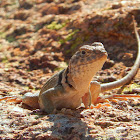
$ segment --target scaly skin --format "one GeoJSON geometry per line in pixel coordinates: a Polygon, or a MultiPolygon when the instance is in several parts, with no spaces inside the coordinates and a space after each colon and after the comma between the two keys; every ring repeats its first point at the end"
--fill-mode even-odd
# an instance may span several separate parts
{"type": "MultiPolygon", "coordinates": [[[[94,75],[95,75],[97,71],[99,71],[102,67],[107,58],[107,54],[102,44],[103,43],[94,42],[91,46],[87,45],[81,47],[72,57],[69,62],[69,66],[58,74],[54,75],[51,79],[48,80],[41,90],[39,96],[39,104],[41,109],[48,113],[50,113],[54,111],[54,109],[58,109],[67,108],[74,109],[80,106],[82,101],[82,97],[87,93],[90,95],[89,89],[90,82],[93,76],[94,75]]],[[[87,104],[85,104],[85,106],[90,105],[91,101],[90,96],[89,97],[87,104]]]]}

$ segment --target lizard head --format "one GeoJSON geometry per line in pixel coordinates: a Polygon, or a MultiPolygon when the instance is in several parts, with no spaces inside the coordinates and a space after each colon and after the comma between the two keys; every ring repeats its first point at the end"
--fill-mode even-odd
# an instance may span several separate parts
{"type": "Polygon", "coordinates": [[[79,50],[74,54],[70,60],[70,64],[71,68],[76,68],[81,67],[81,68],[85,66],[87,67],[88,64],[91,64],[92,67],[93,65],[96,66],[93,64],[99,62],[98,66],[99,65],[103,65],[107,58],[107,52],[106,52],[104,47],[102,43],[98,42],[95,42],[91,45],[85,45],[79,48],[79,50]]]}
{"type": "Polygon", "coordinates": [[[102,43],[98,42],[95,42],[91,45],[85,45],[79,48],[79,50],[74,54],[70,60],[69,65],[69,71],[73,82],[76,83],[76,81],[78,86],[78,81],[80,82],[85,81],[89,82],[96,73],[97,72],[101,69],[107,58],[107,53],[102,43]]]}
{"type": "Polygon", "coordinates": [[[87,61],[87,65],[89,63],[93,63],[99,61],[101,62],[102,60],[104,64],[105,60],[106,62],[107,57],[107,53],[102,43],[98,42],[94,42],[94,43],[90,45],[86,45],[82,46],[79,50],[75,55],[76,55],[76,59],[77,57],[79,61],[79,63],[84,64],[86,64],[87,61]]]}

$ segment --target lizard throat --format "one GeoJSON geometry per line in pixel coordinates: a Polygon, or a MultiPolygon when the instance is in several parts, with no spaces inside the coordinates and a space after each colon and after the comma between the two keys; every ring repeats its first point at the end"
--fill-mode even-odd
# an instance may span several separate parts
{"type": "Polygon", "coordinates": [[[72,64],[69,64],[70,69],[69,70],[68,77],[69,75],[68,80],[71,84],[72,82],[73,87],[77,90],[82,91],[87,90],[87,89],[89,86],[89,84],[92,79],[92,78],[96,73],[98,71],[101,69],[106,59],[106,57],[103,57],[97,60],[92,62],[93,63],[88,63],[79,65],[78,64],[76,68],[76,66],[72,66],[72,64]],[[70,80],[69,78],[70,76],[70,80]]]}

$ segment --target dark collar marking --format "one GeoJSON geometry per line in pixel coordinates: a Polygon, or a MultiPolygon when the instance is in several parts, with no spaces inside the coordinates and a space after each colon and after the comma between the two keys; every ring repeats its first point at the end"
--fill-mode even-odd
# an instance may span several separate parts
{"type": "Polygon", "coordinates": [[[69,68],[68,66],[65,72],[66,77],[64,78],[66,79],[65,83],[67,83],[71,89],[73,86],[68,82],[68,78],[69,68]]]}
{"type": "Polygon", "coordinates": [[[67,69],[69,68],[65,69],[61,71],[60,71],[57,85],[56,86],[60,85],[63,86],[62,82],[63,72],[65,72],[65,79],[66,79],[65,83],[68,84],[69,87],[72,88],[74,87],[68,82],[68,77],[69,69],[67,69]]]}

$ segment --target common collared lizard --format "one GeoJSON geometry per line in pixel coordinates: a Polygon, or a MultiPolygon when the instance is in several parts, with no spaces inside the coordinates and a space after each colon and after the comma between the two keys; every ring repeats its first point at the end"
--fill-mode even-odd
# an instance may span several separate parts
{"type": "MultiPolygon", "coordinates": [[[[91,81],[93,76],[101,69],[107,58],[107,53],[104,48],[103,44],[99,42],[96,42],[91,45],[85,45],[80,48],[79,49],[70,59],[68,67],[53,76],[45,83],[40,92],[40,93],[33,94],[31,93],[27,93],[23,96],[21,101],[31,107],[36,108],[40,108],[44,111],[48,113],[52,113],[55,109],[59,109],[66,108],[74,109],[80,106],[81,103],[83,102],[86,108],[92,104],[95,104],[107,98],[99,98],[99,100],[97,100],[100,92],[102,92],[116,88],[121,86],[129,82],[136,74],[139,68],[140,62],[140,39],[136,28],[136,24],[134,22],[134,28],[138,43],[138,53],[137,58],[133,67],[129,74],[127,75],[123,78],[117,81],[111,83],[99,84],[99,83],[95,81],[91,81]]],[[[108,98],[112,98],[120,96],[127,96],[125,95],[113,95],[115,96],[107,97],[108,98]]],[[[140,97],[139,95],[127,95],[129,96],[140,97]]]]}

